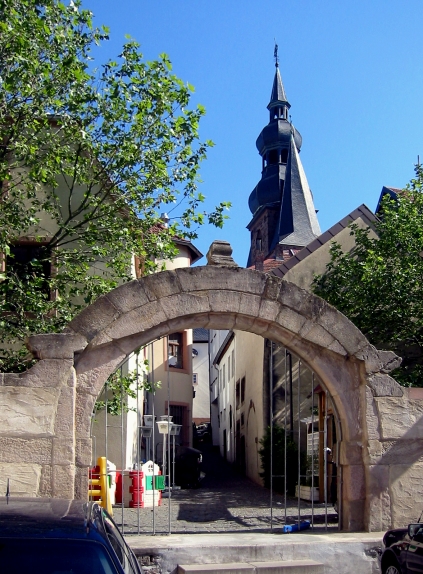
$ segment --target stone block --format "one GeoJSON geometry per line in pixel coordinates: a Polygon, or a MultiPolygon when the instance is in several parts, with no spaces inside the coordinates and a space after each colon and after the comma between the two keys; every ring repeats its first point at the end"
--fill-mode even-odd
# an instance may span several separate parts
{"type": "Polygon", "coordinates": [[[182,291],[181,285],[178,274],[174,270],[170,271],[164,271],[150,275],[140,279],[139,282],[142,286],[147,296],[150,301],[156,301],[166,297],[178,294],[182,291]]]}
{"type": "MultiPolygon", "coordinates": [[[[390,473],[391,493],[394,500],[414,498],[415,502],[414,509],[416,513],[416,508],[423,507],[423,491],[421,487],[422,483],[423,469],[423,463],[416,463],[414,464],[399,464],[390,466],[390,473]]],[[[422,508],[418,511],[421,512],[422,508]]]]}
{"type": "Polygon", "coordinates": [[[74,498],[77,500],[81,500],[86,501],[88,498],[88,469],[85,467],[75,467],[75,477],[74,498]]]}
{"type": "Polygon", "coordinates": [[[50,498],[52,495],[52,478],[51,465],[43,465],[41,470],[41,474],[39,486],[39,496],[41,497],[50,498]]]}
{"type": "Polygon", "coordinates": [[[34,437],[52,436],[54,433],[54,427],[59,394],[59,390],[51,388],[28,388],[2,387],[0,390],[0,436],[19,437],[25,437],[29,438],[34,437]]]}
{"type": "MultiPolygon", "coordinates": [[[[238,314],[236,317],[234,326],[233,328],[240,331],[246,331],[251,332],[251,328],[253,327],[255,320],[254,316],[250,316],[242,315],[238,314]]],[[[208,327],[210,328],[214,328],[214,326],[213,327],[208,327]]]]}
{"type": "MultiPolygon", "coordinates": [[[[376,465],[381,462],[383,454],[382,443],[378,440],[371,439],[368,442],[366,449],[366,463],[372,465],[376,465]]],[[[386,466],[383,464],[381,464],[381,468],[384,468],[386,466]]]]}
{"type": "Polygon", "coordinates": [[[263,294],[263,299],[273,300],[277,300],[279,296],[282,284],[280,279],[275,276],[269,275],[268,274],[266,283],[263,294]]]}
{"type": "Polygon", "coordinates": [[[3,495],[6,491],[7,483],[7,479],[9,479],[10,496],[14,497],[23,497],[21,496],[35,497],[39,496],[39,490],[42,466],[38,464],[22,462],[18,463],[0,463],[0,491],[3,495]]]}
{"type": "Polygon", "coordinates": [[[117,344],[112,344],[101,347],[88,350],[80,357],[76,366],[76,371],[78,378],[77,389],[97,396],[100,392],[107,378],[125,358],[126,354],[121,350],[117,344]]]}
{"type": "MultiPolygon", "coordinates": [[[[164,312],[162,306],[158,300],[147,304],[122,315],[106,328],[104,334],[112,340],[133,335],[141,332],[155,326],[160,323],[165,322],[168,318],[164,312]]],[[[92,344],[97,344],[98,340],[94,339],[92,344]]]]}
{"type": "Polygon", "coordinates": [[[74,429],[74,413],[76,392],[74,388],[65,387],[61,389],[58,401],[56,421],[55,424],[55,435],[59,437],[64,436],[68,437],[73,435],[74,429]]]}
{"type": "Polygon", "coordinates": [[[91,424],[94,406],[97,396],[82,392],[77,393],[75,411],[75,420],[76,438],[85,438],[90,435],[91,424]]]}
{"type": "Polygon", "coordinates": [[[91,465],[92,457],[92,440],[89,438],[81,438],[76,440],[75,451],[76,449],[76,454],[75,458],[77,466],[85,467],[89,467],[91,465]]]}
{"type": "Polygon", "coordinates": [[[367,469],[368,473],[368,483],[367,487],[369,495],[375,496],[380,498],[383,493],[389,493],[390,483],[390,469],[389,465],[381,464],[375,464],[373,465],[369,465],[367,469]]]}
{"type": "Polygon", "coordinates": [[[281,307],[279,302],[262,299],[258,315],[260,319],[265,320],[272,323],[275,322],[281,311],[281,307]]]}
{"type": "Polygon", "coordinates": [[[343,501],[343,516],[342,529],[351,532],[358,532],[366,529],[365,526],[365,517],[366,515],[365,500],[351,500],[349,501],[343,501]]]}
{"type": "Polygon", "coordinates": [[[254,317],[258,315],[261,302],[261,297],[257,295],[254,295],[241,293],[239,309],[239,314],[244,315],[248,317],[254,317]]]}
{"type": "Polygon", "coordinates": [[[391,509],[392,517],[392,528],[400,528],[406,526],[411,523],[417,522],[421,513],[423,505],[423,499],[419,491],[416,496],[408,497],[402,497],[397,499],[393,498],[392,503],[392,511],[391,509]]]}
{"type": "Polygon", "coordinates": [[[248,269],[238,268],[240,267],[230,269],[211,266],[200,267],[182,268],[176,270],[183,290],[189,292],[207,290],[225,290],[240,291],[246,293],[258,295],[262,295],[266,284],[267,276],[263,273],[248,269]]]}
{"type": "Polygon", "coordinates": [[[382,367],[382,362],[378,351],[372,344],[368,344],[356,354],[356,358],[365,362],[366,372],[371,374],[376,373],[380,371],[382,367]]]}
{"type": "Polygon", "coordinates": [[[144,305],[150,301],[144,288],[144,280],[133,280],[107,293],[106,298],[112,303],[113,307],[117,309],[120,314],[125,313],[144,305]]]}
{"type": "Polygon", "coordinates": [[[53,438],[52,459],[52,465],[73,465],[75,462],[75,445],[72,436],[67,439],[61,438],[53,438]]]}
{"type": "Polygon", "coordinates": [[[297,312],[308,319],[317,321],[321,313],[328,305],[323,299],[311,293],[300,288],[296,285],[287,281],[282,281],[280,293],[278,299],[281,304],[297,312]]]}
{"type": "Polygon", "coordinates": [[[339,463],[342,465],[359,465],[363,463],[363,447],[361,443],[342,440],[339,444],[339,463]]]}
{"type": "Polygon", "coordinates": [[[279,324],[273,323],[269,323],[267,329],[260,335],[275,342],[280,343],[289,348],[294,349],[296,340],[295,335],[283,328],[279,324]]]}
{"type": "Polygon", "coordinates": [[[402,387],[391,377],[387,374],[382,373],[378,373],[372,375],[368,377],[368,385],[371,389],[374,396],[379,397],[401,397],[404,395],[404,391],[402,387]]]}
{"type": "Polygon", "coordinates": [[[95,335],[102,331],[121,315],[120,311],[118,309],[117,310],[105,294],[97,299],[94,303],[86,308],[69,323],[69,328],[83,336],[89,343],[95,336],[95,335]]]}
{"type": "Polygon", "coordinates": [[[334,338],[322,327],[315,323],[310,323],[308,320],[301,329],[300,334],[304,339],[324,348],[328,348],[331,344],[335,342],[334,338]]]}
{"type": "Polygon", "coordinates": [[[381,491],[378,496],[370,495],[367,500],[367,514],[366,518],[367,524],[367,530],[370,532],[378,532],[385,531],[392,527],[391,502],[390,496],[388,491],[381,491]]]}
{"type": "Polygon", "coordinates": [[[378,461],[388,465],[396,464],[408,464],[412,465],[418,462],[423,462],[423,439],[410,439],[404,438],[399,440],[385,441],[381,442],[382,452],[382,458],[378,461]]]}
{"type": "Polygon", "coordinates": [[[83,350],[87,344],[86,338],[78,334],[66,333],[56,333],[52,334],[43,334],[30,336],[27,341],[27,346],[35,358],[42,359],[73,359],[75,352],[83,350]]]}
{"type": "Polygon", "coordinates": [[[75,469],[74,465],[54,465],[52,468],[52,497],[57,498],[72,499],[74,495],[74,487],[75,469]]]}
{"type": "Polygon", "coordinates": [[[223,292],[215,291],[208,292],[208,296],[210,307],[210,311],[214,313],[220,312],[227,313],[238,313],[240,305],[241,299],[241,293],[234,291],[225,291],[223,292]]]}
{"type": "Polygon", "coordinates": [[[73,368],[73,359],[44,359],[33,365],[30,369],[23,373],[18,375],[14,374],[5,374],[4,379],[4,386],[40,388],[45,387],[59,387],[67,383],[70,374],[73,368]]]}
{"type": "Polygon", "coordinates": [[[18,463],[23,461],[26,463],[33,463],[41,465],[51,464],[52,450],[52,438],[44,438],[30,439],[15,437],[0,437],[0,462],[9,463],[18,463]]]}
{"type": "MultiPolygon", "coordinates": [[[[166,320],[189,315],[209,313],[211,309],[208,293],[206,290],[205,292],[193,294],[187,293],[182,293],[178,295],[171,296],[161,299],[160,303],[166,318],[166,320]]],[[[216,301],[216,307],[220,306],[216,301]]],[[[156,319],[155,324],[160,320],[156,319]]],[[[220,299],[224,299],[223,294],[220,299]]]]}
{"type": "Polygon", "coordinates": [[[423,438],[423,404],[419,401],[419,405],[413,403],[403,397],[375,397],[375,399],[379,415],[381,434],[381,438],[386,440],[401,438],[407,432],[407,438],[423,438]]]}
{"type": "Polygon", "coordinates": [[[364,500],[366,495],[364,467],[363,465],[345,465],[342,470],[343,488],[343,498],[351,501],[364,500]]]}
{"type": "Polygon", "coordinates": [[[331,344],[327,347],[328,350],[333,352],[342,356],[346,356],[348,354],[344,347],[337,340],[333,340],[331,344]]]}
{"type": "Polygon", "coordinates": [[[379,350],[378,352],[382,364],[380,370],[384,373],[388,373],[394,370],[400,366],[402,362],[402,358],[398,356],[393,352],[391,351],[379,350]]]}
{"type": "Polygon", "coordinates": [[[295,334],[298,334],[303,326],[306,322],[306,318],[302,316],[294,310],[287,307],[282,307],[279,314],[275,321],[285,329],[295,334]]]}
{"type": "Polygon", "coordinates": [[[235,326],[237,315],[234,313],[216,314],[210,313],[209,316],[210,320],[210,324],[209,328],[224,330],[228,329],[230,330],[235,328],[235,326]]]}
{"type": "Polygon", "coordinates": [[[379,441],[380,438],[379,415],[376,403],[373,396],[372,391],[367,385],[365,390],[366,394],[366,414],[367,434],[369,440],[375,440],[379,441]]]}
{"type": "Polygon", "coordinates": [[[232,257],[232,248],[229,242],[222,240],[215,240],[210,246],[206,256],[207,258],[207,265],[212,266],[238,267],[236,263],[232,257]]]}
{"type": "Polygon", "coordinates": [[[350,355],[354,355],[364,349],[369,344],[367,340],[358,328],[341,313],[329,305],[326,305],[322,310],[317,322],[330,333],[348,353],[350,355]]]}

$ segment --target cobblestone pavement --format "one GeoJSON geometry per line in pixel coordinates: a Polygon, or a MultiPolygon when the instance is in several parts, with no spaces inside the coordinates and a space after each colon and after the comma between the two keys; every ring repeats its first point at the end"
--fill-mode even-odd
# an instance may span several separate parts
{"type": "MultiPolygon", "coordinates": [[[[203,468],[205,475],[198,489],[188,489],[176,490],[171,494],[170,509],[170,525],[172,533],[190,534],[199,533],[258,532],[270,532],[271,524],[270,492],[239,474],[206,444],[203,450],[203,468]]],[[[138,533],[148,533],[165,534],[169,532],[169,498],[163,498],[161,507],[133,509],[114,507],[114,518],[125,534],[138,533]]],[[[314,503],[314,512],[313,529],[318,532],[337,531],[337,515],[330,504],[327,508],[327,527],[325,516],[325,504],[314,503]]],[[[280,531],[285,523],[284,496],[274,493],[273,500],[273,532],[280,531]]],[[[286,524],[294,524],[298,522],[298,499],[291,498],[287,499],[286,524]]],[[[311,503],[301,501],[300,506],[301,520],[313,521],[311,503]]]]}

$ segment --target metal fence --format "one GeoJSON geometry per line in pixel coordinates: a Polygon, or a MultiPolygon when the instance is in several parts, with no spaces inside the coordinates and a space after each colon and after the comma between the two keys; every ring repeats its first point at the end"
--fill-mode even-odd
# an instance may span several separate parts
{"type": "MultiPolygon", "coordinates": [[[[154,422],[156,413],[154,344],[150,344],[143,353],[150,365],[148,376],[140,370],[140,360],[136,358],[136,382],[145,382],[147,376],[150,392],[145,394],[136,383],[134,397],[127,399],[124,385],[117,389],[120,403],[119,413],[112,416],[109,412],[111,391],[107,383],[100,398],[103,402],[103,409],[93,415],[93,468],[100,454],[109,460],[112,451],[115,462],[120,455],[120,468],[107,470],[112,479],[120,475],[116,489],[117,499],[113,507],[114,517],[124,533],[146,534],[245,531],[280,532],[305,529],[317,531],[338,529],[338,518],[342,510],[340,502],[342,485],[338,454],[340,439],[340,425],[329,394],[311,370],[286,348],[266,340],[268,350],[268,388],[264,390],[264,401],[267,393],[269,426],[262,440],[262,448],[268,447],[268,469],[264,468],[266,489],[233,473],[233,482],[216,485],[205,480],[198,490],[182,490],[175,486],[175,441],[178,435],[167,433],[160,436],[154,423],[149,431],[142,414],[148,412],[154,422]],[[149,504],[128,506],[128,493],[131,476],[142,468],[143,459],[153,460],[152,488],[149,504]],[[162,493],[155,489],[155,477],[161,472],[168,487],[162,493]],[[132,448],[132,469],[127,469],[127,458],[132,448]]],[[[170,428],[170,382],[169,369],[166,382],[168,418],[162,417],[170,428]]],[[[120,369],[121,381],[127,367],[123,364],[120,369]]],[[[229,463],[214,458],[216,465],[229,463]]]]}

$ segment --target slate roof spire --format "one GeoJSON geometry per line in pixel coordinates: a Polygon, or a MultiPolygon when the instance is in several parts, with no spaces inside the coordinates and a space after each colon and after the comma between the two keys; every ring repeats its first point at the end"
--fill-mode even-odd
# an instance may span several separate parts
{"type": "Polygon", "coordinates": [[[275,248],[277,244],[289,246],[303,247],[312,242],[321,232],[315,209],[312,195],[300,157],[294,141],[294,137],[292,134],[285,176],[284,188],[282,198],[279,219],[279,225],[271,246],[271,250],[275,248]]]}
{"type": "Polygon", "coordinates": [[[289,104],[283,85],[278,63],[278,50],[276,44],[274,54],[276,67],[270,101],[267,107],[270,113],[269,123],[264,127],[257,139],[256,146],[262,158],[262,167],[261,178],[249,196],[249,206],[253,217],[247,227],[251,233],[251,246],[247,266],[256,265],[259,259],[265,260],[271,258],[278,260],[292,255],[295,251],[304,247],[321,234],[314,206],[313,199],[299,155],[303,139],[288,117],[289,104]]]}

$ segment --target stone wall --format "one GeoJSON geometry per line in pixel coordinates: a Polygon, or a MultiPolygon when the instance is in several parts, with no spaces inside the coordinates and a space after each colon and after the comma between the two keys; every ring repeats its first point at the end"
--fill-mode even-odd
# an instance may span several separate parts
{"type": "Polygon", "coordinates": [[[87,472],[91,459],[90,425],[93,405],[106,379],[130,352],[157,337],[188,328],[196,327],[246,330],[281,343],[293,352],[315,372],[330,393],[341,423],[340,465],[342,474],[342,529],[347,530],[382,530],[391,526],[400,526],[417,518],[420,511],[418,480],[421,470],[423,400],[411,390],[403,390],[387,373],[398,364],[398,358],[390,352],[378,352],[346,318],[319,298],[279,278],[236,267],[223,248],[209,256],[209,266],[168,271],[127,283],[99,299],[72,321],[63,334],[31,336],[28,346],[39,361],[32,369],[22,375],[3,375],[0,384],[0,483],[5,493],[5,479],[10,477],[12,493],[45,496],[86,498],[87,494],[87,472]]]}

